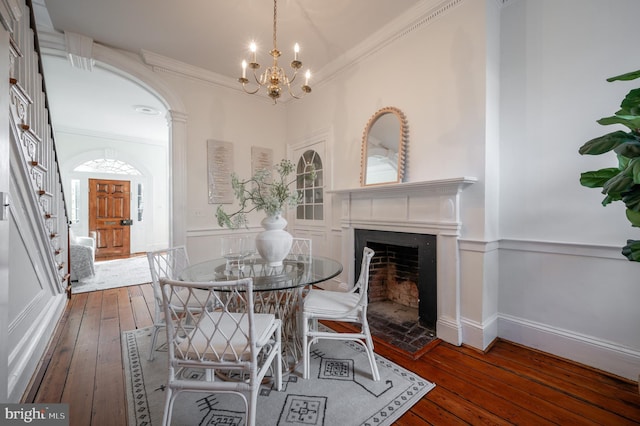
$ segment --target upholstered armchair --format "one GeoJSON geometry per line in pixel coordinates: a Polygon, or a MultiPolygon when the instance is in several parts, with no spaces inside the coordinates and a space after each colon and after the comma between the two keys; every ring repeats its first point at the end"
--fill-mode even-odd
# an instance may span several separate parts
{"type": "Polygon", "coordinates": [[[94,266],[96,243],[95,237],[79,237],[74,235],[71,230],[69,235],[70,247],[70,265],[71,281],[75,281],[95,275],[95,270],[94,266]]]}

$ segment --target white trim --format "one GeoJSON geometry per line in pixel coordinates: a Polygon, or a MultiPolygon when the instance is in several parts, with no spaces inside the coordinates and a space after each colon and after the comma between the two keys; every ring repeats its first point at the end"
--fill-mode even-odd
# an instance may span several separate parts
{"type": "Polygon", "coordinates": [[[598,245],[582,243],[543,241],[507,239],[502,239],[499,243],[500,250],[505,250],[534,252],[552,254],[559,254],[601,258],[628,261],[621,253],[621,246],[598,245]]]}
{"type": "Polygon", "coordinates": [[[498,337],[498,314],[495,315],[481,323],[462,317],[460,321],[462,326],[462,339],[464,343],[476,348],[485,349],[498,337]]]}
{"type": "MultiPolygon", "coordinates": [[[[66,305],[66,294],[63,293],[51,298],[49,302],[36,318],[31,322],[31,326],[22,338],[11,351],[8,358],[9,375],[8,380],[8,401],[18,401],[26,389],[37,366],[48,345],[50,338],[54,333],[59,320],[61,317],[66,305]]],[[[31,304],[33,306],[35,301],[43,297],[35,297],[31,304]]]]}
{"type": "Polygon", "coordinates": [[[543,324],[504,314],[498,314],[498,333],[499,337],[525,346],[543,351],[551,354],[596,368],[632,380],[637,381],[640,368],[640,351],[610,342],[562,329],[548,326],[543,324]]]}

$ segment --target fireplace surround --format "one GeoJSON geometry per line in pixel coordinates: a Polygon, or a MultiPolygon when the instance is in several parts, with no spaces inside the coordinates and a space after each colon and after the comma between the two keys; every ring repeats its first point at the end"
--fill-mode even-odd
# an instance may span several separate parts
{"type": "Polygon", "coordinates": [[[374,186],[328,191],[341,201],[341,258],[349,282],[353,282],[356,275],[354,257],[356,246],[356,230],[361,229],[430,235],[435,237],[437,258],[435,270],[436,282],[436,335],[444,341],[457,345],[462,344],[462,327],[460,315],[460,255],[458,245],[462,224],[460,217],[460,200],[462,191],[478,180],[472,176],[448,179],[374,186]]]}

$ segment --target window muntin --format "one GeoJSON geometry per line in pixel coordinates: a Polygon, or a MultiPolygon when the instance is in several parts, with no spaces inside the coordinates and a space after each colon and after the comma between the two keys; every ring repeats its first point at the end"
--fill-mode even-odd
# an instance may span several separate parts
{"type": "Polygon", "coordinates": [[[303,220],[323,220],[324,212],[324,197],[322,160],[317,152],[313,150],[306,150],[299,159],[297,164],[296,175],[297,178],[296,185],[298,191],[301,195],[301,201],[296,210],[296,218],[303,220]],[[313,170],[315,170],[316,176],[314,180],[305,179],[305,175],[313,170]]]}

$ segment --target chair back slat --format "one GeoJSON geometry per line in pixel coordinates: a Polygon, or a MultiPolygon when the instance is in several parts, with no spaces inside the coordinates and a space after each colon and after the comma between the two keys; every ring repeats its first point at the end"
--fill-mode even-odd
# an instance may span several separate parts
{"type": "Polygon", "coordinates": [[[214,368],[232,368],[236,365],[242,365],[256,360],[256,327],[253,297],[253,281],[249,278],[225,282],[186,282],[160,278],[164,299],[165,318],[172,318],[167,327],[170,359],[196,361],[214,368]]]}
{"type": "Polygon", "coordinates": [[[312,258],[312,240],[307,238],[300,238],[294,237],[292,241],[292,246],[287,256],[287,260],[293,260],[308,263],[310,263],[312,258]]]}
{"type": "Polygon", "coordinates": [[[178,279],[180,274],[190,264],[187,252],[184,246],[175,247],[146,253],[150,269],[152,280],[152,285],[157,305],[160,309],[162,305],[162,295],[160,289],[160,278],[178,279]]]}
{"type": "Polygon", "coordinates": [[[371,260],[375,253],[371,248],[365,247],[363,251],[363,255],[362,260],[359,278],[358,279],[354,286],[354,291],[358,291],[360,295],[360,305],[366,305],[368,300],[368,288],[369,284],[370,266],[371,260]]]}

